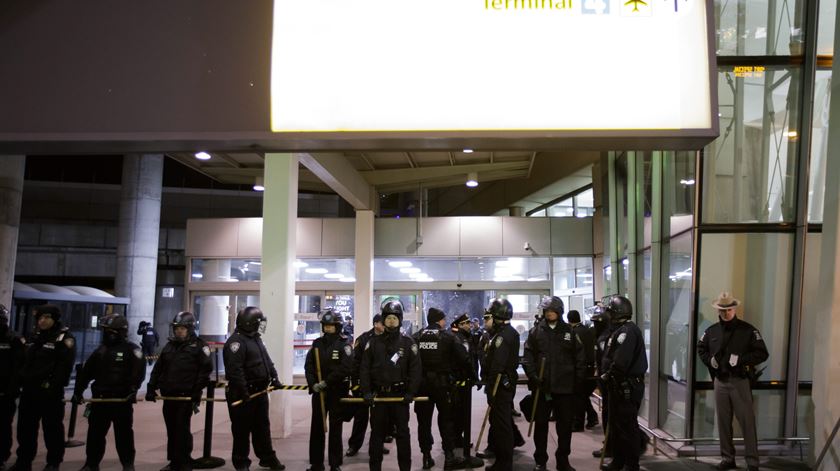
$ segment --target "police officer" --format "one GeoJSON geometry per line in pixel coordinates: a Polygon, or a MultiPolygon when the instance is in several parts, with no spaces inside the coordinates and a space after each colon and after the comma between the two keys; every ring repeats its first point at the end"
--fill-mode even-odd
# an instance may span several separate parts
{"type": "Polygon", "coordinates": [[[570,452],[573,418],[577,400],[575,386],[581,384],[585,373],[586,361],[582,343],[569,324],[563,321],[564,305],[561,299],[555,296],[545,296],[539,306],[544,318],[530,330],[525,344],[523,364],[529,383],[529,388],[536,397],[537,409],[535,419],[535,471],[545,471],[547,462],[548,417],[553,413],[557,436],[556,469],[562,471],[574,471],[568,460],[570,452]],[[540,369],[543,373],[540,379],[540,369]]]}
{"type": "Polygon", "coordinates": [[[512,463],[514,443],[513,421],[512,414],[513,398],[518,377],[517,369],[518,365],[519,335],[509,322],[513,314],[513,308],[508,300],[496,298],[491,301],[486,311],[492,318],[492,327],[489,331],[490,337],[486,345],[484,368],[482,373],[490,414],[490,432],[492,440],[488,439],[496,458],[495,463],[485,469],[500,471],[508,471],[512,469],[512,463]]]}
{"type": "Polygon", "coordinates": [[[156,390],[160,390],[162,396],[167,397],[191,398],[191,400],[164,400],[162,410],[167,433],[167,458],[169,462],[168,468],[172,471],[190,471],[192,467],[191,453],[193,449],[193,438],[190,430],[192,414],[198,410],[203,391],[209,383],[212,364],[209,345],[195,334],[197,322],[193,313],[185,311],[177,314],[171,323],[172,334],[168,342],[161,351],[153,369],[147,386],[146,401],[156,402],[157,398],[156,390]]]}
{"type": "Polygon", "coordinates": [[[590,429],[598,425],[597,413],[592,405],[590,398],[596,386],[594,377],[595,371],[595,329],[582,323],[579,311],[575,310],[570,310],[567,315],[568,322],[583,345],[583,350],[585,361],[585,368],[582,381],[576,385],[575,393],[578,398],[578,403],[575,409],[575,415],[573,421],[573,431],[582,431],[585,427],[590,429]]]}
{"type": "Polygon", "coordinates": [[[385,437],[390,431],[390,425],[394,426],[397,446],[399,471],[409,471],[411,466],[411,454],[410,433],[408,425],[409,417],[409,406],[418,390],[422,379],[422,367],[417,346],[413,340],[399,331],[403,316],[403,305],[398,301],[389,301],[382,306],[381,310],[385,331],[382,335],[371,337],[364,350],[360,367],[360,385],[366,402],[372,406],[372,429],[369,445],[369,468],[373,471],[381,471],[382,450],[385,437]],[[384,402],[374,403],[374,397],[402,397],[402,402],[384,402]]]}
{"type": "MultiPolygon", "coordinates": [[[[603,360],[607,343],[612,334],[614,328],[609,319],[609,315],[600,300],[593,308],[593,313],[591,317],[592,322],[596,339],[595,344],[596,383],[601,394],[601,422],[606,429],[609,419],[609,389],[601,377],[606,371],[603,366],[603,360]]],[[[606,443],[606,452],[603,447],[592,452],[593,457],[600,458],[603,453],[605,457],[612,458],[611,443],[606,443]]]]}
{"type": "Polygon", "coordinates": [[[141,343],[144,355],[145,355],[149,365],[153,364],[153,357],[155,353],[155,349],[159,346],[159,337],[152,324],[143,320],[138,330],[138,333],[141,337],[141,343]]]}
{"type": "Polygon", "coordinates": [[[11,455],[12,437],[12,423],[17,408],[16,401],[20,393],[19,374],[23,364],[25,340],[18,336],[9,327],[8,311],[4,305],[0,304],[0,470],[11,455]]]}
{"type": "Polygon", "coordinates": [[[451,405],[451,376],[454,369],[464,369],[469,367],[469,357],[467,351],[451,332],[446,329],[446,317],[444,312],[431,306],[427,313],[428,326],[417,332],[413,337],[419,349],[422,366],[423,379],[420,390],[421,394],[429,397],[429,402],[415,403],[414,407],[418,423],[418,439],[423,458],[423,469],[431,469],[435,463],[431,456],[431,448],[434,442],[432,435],[432,417],[435,407],[438,412],[438,426],[441,436],[445,459],[444,469],[452,469],[459,464],[454,455],[454,432],[451,405]]]}
{"type": "Polygon", "coordinates": [[[104,456],[107,432],[113,422],[116,448],[124,471],[133,471],[135,455],[133,424],[133,405],[136,401],[136,393],[145,378],[146,365],[141,348],[137,345],[127,341],[128,323],[125,317],[119,314],[107,314],[99,319],[99,327],[102,331],[102,343],[89,357],[77,377],[72,402],[80,405],[83,401],[83,394],[92,380],[91,390],[93,399],[105,399],[120,400],[120,402],[93,402],[90,406],[89,423],[86,448],[86,459],[82,471],[98,471],[100,462],[104,456]]]}
{"type": "Polygon", "coordinates": [[[484,466],[483,460],[471,455],[470,449],[471,429],[472,394],[471,390],[477,379],[477,364],[478,360],[477,349],[474,343],[477,338],[471,330],[471,321],[467,314],[463,314],[452,322],[451,327],[461,345],[468,352],[469,363],[458,368],[453,368],[453,377],[457,384],[454,388],[452,410],[455,453],[457,458],[459,448],[463,449],[460,466],[464,468],[476,468],[484,466]]]}
{"type": "Polygon", "coordinates": [[[309,456],[310,467],[308,471],[324,471],[324,452],[325,442],[324,418],[321,412],[326,412],[329,420],[329,446],[328,459],[331,471],[339,471],[342,463],[342,419],[340,399],[347,396],[348,390],[347,378],[351,373],[353,361],[353,351],[348,339],[342,332],[342,323],[340,315],[329,309],[321,313],[320,320],[323,335],[314,341],[305,359],[305,374],[312,398],[312,415],[310,427],[309,456]],[[320,364],[320,381],[318,373],[318,364],[320,364]],[[326,410],[322,411],[321,406],[322,402],[326,410]],[[317,351],[319,358],[315,360],[317,351]]]}
{"type": "Polygon", "coordinates": [[[718,311],[719,322],[707,328],[698,343],[698,352],[701,359],[708,369],[713,380],[722,461],[718,464],[718,469],[735,469],[735,450],[732,440],[732,424],[733,414],[737,418],[744,435],[746,461],[749,471],[757,470],[759,465],[755,421],[750,380],[755,374],[755,366],[767,360],[769,356],[764,340],[758,330],[747,322],[736,317],[736,309],[741,303],[729,293],[723,291],[711,305],[718,311]]]}
{"type": "Polygon", "coordinates": [[[20,377],[22,393],[20,398],[17,431],[18,447],[16,451],[16,462],[9,471],[29,471],[37,451],[37,442],[39,421],[42,426],[47,453],[45,471],[57,471],[64,457],[65,445],[63,420],[65,408],[63,400],[64,388],[69,382],[75,358],[76,350],[75,337],[60,323],[61,311],[56,305],[45,305],[35,308],[36,327],[27,340],[25,347],[25,357],[20,377]]]}
{"type": "Polygon", "coordinates": [[[607,343],[603,361],[604,372],[601,377],[609,390],[610,403],[609,424],[609,441],[613,442],[612,451],[614,458],[604,469],[611,470],[635,471],[639,469],[640,444],[641,440],[637,417],[644,394],[644,376],[648,367],[644,341],[640,330],[631,319],[633,311],[631,302],[624,296],[615,296],[610,299],[606,309],[615,328],[607,343]]]}
{"type": "Polygon", "coordinates": [[[281,471],[285,466],[280,463],[272,446],[270,434],[269,407],[267,392],[268,388],[281,386],[273,363],[261,339],[261,334],[265,332],[267,319],[258,307],[250,306],[239,311],[236,320],[236,329],[224,344],[223,359],[228,383],[226,394],[233,438],[232,461],[236,471],[248,470],[251,462],[249,458],[250,448],[249,440],[253,437],[253,449],[259,460],[259,466],[281,471]],[[244,401],[236,405],[232,404],[238,401],[244,401]],[[250,398],[250,395],[263,393],[250,398]]]}
{"type": "MultiPolygon", "coordinates": [[[[353,352],[352,380],[353,384],[354,395],[362,396],[359,382],[359,375],[362,355],[371,337],[375,335],[381,335],[385,330],[381,314],[376,314],[373,318],[373,328],[361,334],[354,343],[353,352]]],[[[352,457],[356,455],[362,446],[367,428],[369,423],[370,411],[369,407],[365,404],[356,406],[353,417],[353,425],[351,435],[348,441],[348,448],[344,456],[352,457]]],[[[383,454],[389,453],[388,449],[383,447],[383,454]]]]}

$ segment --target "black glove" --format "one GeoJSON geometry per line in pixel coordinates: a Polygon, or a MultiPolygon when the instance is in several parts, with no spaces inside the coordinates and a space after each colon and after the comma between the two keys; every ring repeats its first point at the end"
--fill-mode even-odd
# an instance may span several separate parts
{"type": "Polygon", "coordinates": [[[272,378],[269,384],[269,387],[275,389],[279,389],[283,386],[279,379],[275,377],[276,378],[272,378]]]}
{"type": "Polygon", "coordinates": [[[541,381],[537,378],[529,378],[528,383],[528,389],[532,391],[533,392],[535,392],[539,390],[541,385],[541,381]]]}
{"type": "Polygon", "coordinates": [[[374,395],[370,393],[367,393],[363,395],[364,401],[368,406],[373,406],[374,404],[374,395]]]}
{"type": "Polygon", "coordinates": [[[403,398],[403,403],[406,404],[410,404],[414,399],[414,395],[410,393],[406,393],[403,398]]]}
{"type": "Polygon", "coordinates": [[[137,392],[138,391],[134,390],[126,397],[127,403],[132,404],[136,404],[137,402],[137,392]]]}
{"type": "Polygon", "coordinates": [[[191,401],[196,404],[200,403],[203,397],[203,390],[197,390],[192,393],[191,397],[191,401]]]}
{"type": "Polygon", "coordinates": [[[157,398],[157,397],[156,393],[154,389],[148,389],[146,394],[145,397],[145,401],[150,402],[156,402],[157,398]]]}
{"type": "Polygon", "coordinates": [[[71,403],[77,405],[82,404],[84,401],[83,397],[81,393],[74,393],[71,398],[71,403]]]}

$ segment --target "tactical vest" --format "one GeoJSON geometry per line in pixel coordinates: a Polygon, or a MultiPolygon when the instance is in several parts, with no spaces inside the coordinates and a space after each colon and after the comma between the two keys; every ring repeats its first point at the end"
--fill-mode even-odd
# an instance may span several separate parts
{"type": "Polygon", "coordinates": [[[422,365],[425,372],[439,372],[447,369],[448,353],[443,351],[445,347],[442,341],[442,334],[441,330],[435,329],[423,329],[417,338],[417,342],[422,365]]]}

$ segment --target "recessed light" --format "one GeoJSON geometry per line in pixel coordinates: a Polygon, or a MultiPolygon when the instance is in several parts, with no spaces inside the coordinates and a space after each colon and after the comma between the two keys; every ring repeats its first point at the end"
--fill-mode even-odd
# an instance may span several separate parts
{"type": "Polygon", "coordinates": [[[201,151],[194,154],[195,158],[199,160],[209,160],[211,159],[211,155],[205,151],[201,151]]]}
{"type": "Polygon", "coordinates": [[[324,268],[306,268],[305,271],[306,273],[315,274],[324,274],[328,273],[328,270],[324,268]]]}
{"type": "Polygon", "coordinates": [[[387,263],[390,265],[388,266],[395,268],[403,268],[412,267],[412,263],[409,261],[391,261],[387,263]]]}

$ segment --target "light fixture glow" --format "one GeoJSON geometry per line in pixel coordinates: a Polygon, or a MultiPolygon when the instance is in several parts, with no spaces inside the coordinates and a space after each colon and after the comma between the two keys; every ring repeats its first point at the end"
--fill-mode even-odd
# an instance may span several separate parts
{"type": "Polygon", "coordinates": [[[255,179],[255,183],[253,186],[253,190],[256,191],[261,192],[265,190],[263,177],[258,175],[255,179]]]}
{"type": "Polygon", "coordinates": [[[680,182],[680,184],[688,186],[696,184],[694,179],[681,179],[680,182]]]}
{"type": "Polygon", "coordinates": [[[475,152],[474,151],[474,150],[469,148],[465,148],[464,150],[463,148],[463,153],[467,153],[467,154],[475,152]]]}
{"type": "Polygon", "coordinates": [[[465,183],[467,187],[473,188],[478,186],[477,173],[475,172],[469,172],[467,175],[467,179],[465,183]]]}
{"type": "Polygon", "coordinates": [[[211,159],[211,155],[205,151],[201,151],[194,154],[196,159],[201,160],[209,160],[211,159]]]}
{"type": "Polygon", "coordinates": [[[324,274],[328,273],[328,270],[324,268],[306,268],[305,271],[306,273],[315,274],[324,274]]]}
{"type": "Polygon", "coordinates": [[[787,137],[793,139],[797,137],[798,136],[797,131],[793,130],[786,132],[787,137]]]}
{"type": "Polygon", "coordinates": [[[423,270],[417,267],[408,267],[406,268],[400,268],[400,272],[403,273],[409,274],[414,273],[419,273],[423,270]]]}
{"type": "Polygon", "coordinates": [[[297,268],[304,268],[309,266],[308,263],[298,260],[297,259],[294,263],[294,266],[297,268]]]}
{"type": "Polygon", "coordinates": [[[412,263],[409,261],[402,261],[394,260],[396,261],[392,261],[388,262],[389,266],[395,268],[403,268],[412,267],[412,263]]]}
{"type": "Polygon", "coordinates": [[[356,280],[354,277],[344,277],[338,280],[341,282],[350,283],[357,281],[356,280]]]}
{"type": "Polygon", "coordinates": [[[203,274],[199,273],[194,273],[193,275],[192,273],[192,278],[197,279],[203,279],[203,274]]]}
{"type": "Polygon", "coordinates": [[[345,277],[344,275],[336,273],[327,273],[323,275],[325,278],[332,279],[340,279],[345,277]]]}

